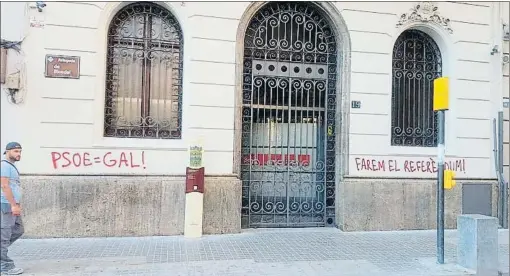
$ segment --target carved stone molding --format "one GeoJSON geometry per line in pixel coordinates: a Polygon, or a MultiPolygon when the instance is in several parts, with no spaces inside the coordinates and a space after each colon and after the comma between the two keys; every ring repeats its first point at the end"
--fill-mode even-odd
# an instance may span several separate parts
{"type": "Polygon", "coordinates": [[[439,14],[438,8],[435,3],[431,2],[419,2],[413,6],[408,13],[402,14],[396,26],[397,28],[409,23],[416,22],[435,23],[441,26],[446,29],[449,33],[453,33],[450,23],[449,19],[444,17],[439,14]]]}

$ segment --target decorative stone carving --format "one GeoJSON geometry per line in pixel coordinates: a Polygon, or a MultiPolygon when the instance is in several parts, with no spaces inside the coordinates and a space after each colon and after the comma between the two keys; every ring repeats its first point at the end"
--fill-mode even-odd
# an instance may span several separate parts
{"type": "Polygon", "coordinates": [[[396,26],[397,28],[402,26],[408,23],[415,22],[435,23],[441,26],[446,29],[449,33],[453,33],[453,31],[450,24],[450,20],[440,15],[438,11],[438,8],[435,3],[431,2],[420,2],[414,5],[410,12],[402,14],[396,26]]]}

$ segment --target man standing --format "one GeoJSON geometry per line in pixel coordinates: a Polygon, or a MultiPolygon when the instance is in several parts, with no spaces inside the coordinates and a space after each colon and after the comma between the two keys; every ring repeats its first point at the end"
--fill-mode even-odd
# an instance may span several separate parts
{"type": "Polygon", "coordinates": [[[21,217],[21,208],[20,204],[21,198],[21,193],[19,173],[14,163],[20,161],[22,148],[20,144],[16,142],[11,142],[7,144],[5,152],[5,159],[1,160],[1,195],[0,199],[1,209],[1,250],[0,261],[1,275],[18,275],[23,273],[23,269],[15,267],[13,260],[7,256],[9,246],[24,234],[24,229],[21,217]]]}

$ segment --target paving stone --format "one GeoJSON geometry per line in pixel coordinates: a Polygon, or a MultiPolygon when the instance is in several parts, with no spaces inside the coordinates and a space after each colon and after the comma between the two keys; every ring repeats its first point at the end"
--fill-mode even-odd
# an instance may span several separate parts
{"type": "MultiPolygon", "coordinates": [[[[196,276],[203,275],[211,276],[256,275],[281,276],[289,275],[352,276],[380,276],[385,275],[404,276],[452,276],[471,275],[471,272],[456,265],[456,231],[445,231],[445,265],[436,265],[436,238],[435,231],[410,231],[345,233],[333,228],[314,228],[312,229],[269,229],[247,230],[240,234],[205,236],[199,239],[187,239],[182,236],[165,237],[47,239],[23,239],[15,243],[11,248],[11,257],[26,271],[26,275],[49,276],[76,276],[101,275],[105,276],[134,275],[196,276]]],[[[502,272],[508,273],[508,230],[500,230],[499,260],[502,272]]]]}

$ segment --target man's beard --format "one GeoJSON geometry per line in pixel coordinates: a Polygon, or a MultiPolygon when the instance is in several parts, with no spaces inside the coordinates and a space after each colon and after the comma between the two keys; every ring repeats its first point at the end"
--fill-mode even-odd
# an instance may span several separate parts
{"type": "Polygon", "coordinates": [[[20,157],[21,159],[20,155],[19,157],[11,157],[9,158],[11,162],[15,162],[20,161],[20,157]]]}

